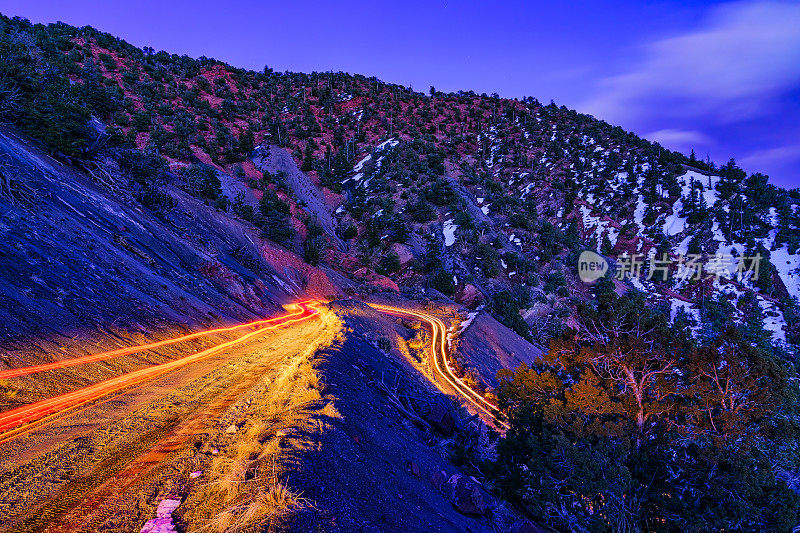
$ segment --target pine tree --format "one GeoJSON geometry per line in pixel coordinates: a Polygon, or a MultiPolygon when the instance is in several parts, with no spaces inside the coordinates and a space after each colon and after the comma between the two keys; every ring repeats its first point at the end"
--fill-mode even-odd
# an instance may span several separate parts
{"type": "Polygon", "coordinates": [[[796,465],[797,423],[788,421],[797,414],[791,368],[743,339],[734,328],[727,328],[713,343],[699,347],[667,323],[663,316],[646,309],[641,299],[618,298],[609,282],[596,285],[596,303],[580,308],[582,327],[550,342],[549,350],[534,366],[500,371],[497,395],[500,408],[508,417],[510,428],[497,446],[498,460],[486,466],[490,476],[508,498],[535,517],[564,530],[732,530],[781,530],[793,527],[800,507],[800,498],[775,476],[774,465],[796,465]],[[735,500],[723,495],[737,494],[735,500]]]}

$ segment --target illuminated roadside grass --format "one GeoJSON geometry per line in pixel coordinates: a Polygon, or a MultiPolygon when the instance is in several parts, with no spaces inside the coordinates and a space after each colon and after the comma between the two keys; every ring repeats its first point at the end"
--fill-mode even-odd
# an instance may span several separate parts
{"type": "Polygon", "coordinates": [[[259,530],[292,512],[314,505],[311,501],[291,489],[288,479],[296,455],[313,447],[319,442],[319,435],[328,428],[332,421],[341,417],[330,398],[323,395],[323,386],[313,364],[313,356],[318,349],[337,342],[343,325],[333,313],[323,312],[324,329],[321,335],[309,346],[286,364],[272,380],[266,379],[260,384],[258,393],[253,395],[247,422],[231,437],[232,441],[211,463],[206,484],[189,494],[180,511],[189,530],[231,532],[259,530]]]}
{"type": "MultiPolygon", "coordinates": [[[[218,366],[213,364],[178,384],[168,380],[126,416],[87,434],[85,439],[68,440],[46,453],[15,467],[14,474],[1,479],[0,531],[38,531],[54,525],[63,531],[98,530],[133,531],[155,516],[155,507],[165,497],[192,494],[210,477],[212,462],[220,457],[210,453],[212,443],[227,456],[227,450],[248,430],[246,425],[234,436],[224,433],[232,418],[253,412],[248,408],[253,400],[260,411],[263,406],[258,402],[266,383],[272,383],[303,355],[315,340],[325,338],[330,327],[318,317],[287,329],[277,329],[275,333],[236,350],[227,362],[218,366]],[[187,480],[189,472],[204,471],[203,478],[187,480]]],[[[282,493],[277,490],[272,499],[279,500],[282,493]]],[[[191,530],[199,530],[203,523],[197,523],[191,530]]]]}

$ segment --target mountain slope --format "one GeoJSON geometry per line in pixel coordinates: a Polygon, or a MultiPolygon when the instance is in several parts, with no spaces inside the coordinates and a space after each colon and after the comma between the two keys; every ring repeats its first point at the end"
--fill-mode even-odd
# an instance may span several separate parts
{"type": "MultiPolygon", "coordinates": [[[[317,527],[325,530],[459,528],[508,530],[515,513],[482,503],[485,485],[541,521],[562,529],[661,526],[667,512],[678,529],[755,529],[797,523],[796,391],[793,364],[800,340],[800,193],[770,186],[768,177],[678,154],[586,115],[551,104],[464,92],[425,94],[355,74],[246,71],[208,58],[194,59],[137,47],[94,29],[0,17],[0,118],[11,125],[0,127],[0,247],[3,366],[16,367],[175,334],[174,329],[209,327],[273,314],[280,305],[302,298],[355,300],[331,304],[345,326],[319,358],[312,346],[284,378],[294,393],[265,398],[257,413],[229,431],[216,426],[212,437],[231,446],[215,461],[201,440],[183,451],[224,473],[228,484],[216,506],[204,507],[204,492],[194,492],[177,517],[191,527],[213,516],[223,531],[236,510],[265,511],[266,488],[302,507],[292,488],[308,492],[321,508],[288,517],[284,529],[317,527]],[[429,368],[430,338],[418,321],[380,319],[356,301],[403,303],[448,323],[449,365],[464,384],[500,407],[511,429],[500,439],[474,418],[463,428],[457,407],[438,395],[429,368]],[[271,423],[286,403],[309,397],[319,411],[312,439],[291,416],[274,436],[271,423]],[[299,473],[296,486],[275,477],[273,447],[291,447],[290,432],[304,445],[285,472],[299,473]],[[604,280],[582,281],[581,256],[610,269],[604,280]],[[273,482],[246,484],[273,460],[273,482]],[[405,464],[410,449],[420,463],[405,464]]],[[[67,369],[53,385],[41,374],[0,385],[4,409],[174,355],[170,353],[128,359],[84,372],[67,369]]],[[[185,464],[170,482],[183,483],[190,472],[185,464]]],[[[138,511],[152,514],[154,491],[138,511]]]]}
{"type": "MultiPolygon", "coordinates": [[[[529,323],[575,314],[571,298],[586,299],[588,292],[575,281],[574,251],[582,245],[616,256],[624,252],[685,254],[688,250],[714,256],[717,252],[776,256],[759,286],[743,283],[748,302],[730,304],[767,315],[768,337],[785,350],[794,351],[798,333],[793,328],[797,296],[798,194],[774,188],[760,175],[747,176],[731,163],[720,168],[674,153],[587,116],[528,98],[521,101],[468,93],[426,95],[374,79],[337,73],[309,74],[243,71],[210,59],[196,60],[138,48],[90,28],[74,28],[63,24],[30,26],[22,20],[3,20],[4,46],[21,57],[35,58],[26,65],[43,76],[68,76],[70,97],[108,125],[98,140],[84,135],[79,118],[62,112],[75,134],[69,143],[25,120],[19,101],[6,103],[6,114],[48,142],[52,149],[84,159],[96,157],[97,146],[131,146],[160,154],[176,171],[195,161],[205,163],[251,187],[258,198],[266,190],[269,202],[260,211],[214,191],[200,193],[262,227],[269,237],[291,243],[314,263],[321,260],[343,267],[344,274],[374,281],[384,274],[403,286],[428,285],[450,294],[479,293],[485,300],[510,289],[517,306],[528,309],[529,323]],[[270,143],[292,152],[304,176],[286,162],[263,165],[270,143]],[[283,228],[280,211],[292,217],[290,228],[283,228]],[[275,206],[273,190],[290,208],[275,206]],[[358,237],[346,253],[342,241],[358,237]]],[[[671,305],[688,307],[663,298],[666,289],[694,302],[689,312],[706,325],[713,320],[684,286],[646,289],[671,305]]],[[[702,297],[731,299],[715,280],[702,297]]],[[[17,68],[8,79],[23,76],[25,69],[17,68]]]]}

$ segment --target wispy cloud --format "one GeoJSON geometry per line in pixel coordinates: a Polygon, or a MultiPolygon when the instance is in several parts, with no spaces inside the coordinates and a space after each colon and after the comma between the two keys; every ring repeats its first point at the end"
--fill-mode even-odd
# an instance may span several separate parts
{"type": "Polygon", "coordinates": [[[649,140],[677,150],[685,151],[702,146],[708,146],[711,141],[708,136],[698,131],[691,130],[669,129],[663,129],[644,134],[644,137],[649,140]]]}
{"type": "Polygon", "coordinates": [[[709,9],[694,28],[683,29],[668,37],[655,40],[631,51],[631,58],[616,74],[598,80],[592,97],[577,109],[637,132],[666,147],[686,153],[691,149],[709,154],[720,163],[735,155],[745,170],[769,173],[780,184],[791,187],[800,184],[800,147],[796,144],[800,135],[800,103],[796,100],[800,90],[800,1],[751,1],[725,4],[709,9]]]}
{"type": "Polygon", "coordinates": [[[641,59],[623,73],[601,80],[596,97],[584,104],[583,110],[613,122],[625,122],[656,114],[676,118],[690,117],[712,119],[721,123],[738,121],[758,114],[769,112],[771,101],[800,84],[800,4],[780,2],[738,2],[714,8],[697,29],[651,43],[644,47],[641,59]]]}
{"type": "Polygon", "coordinates": [[[800,144],[781,146],[752,152],[743,157],[740,162],[743,166],[758,169],[768,168],[774,166],[791,164],[800,161],[800,144]]]}

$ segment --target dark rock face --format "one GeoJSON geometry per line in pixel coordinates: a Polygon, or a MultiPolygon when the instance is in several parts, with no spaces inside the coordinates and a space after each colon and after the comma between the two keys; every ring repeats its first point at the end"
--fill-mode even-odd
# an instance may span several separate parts
{"type": "Polygon", "coordinates": [[[544,533],[547,531],[539,526],[525,520],[519,520],[512,525],[511,529],[511,533],[544,533]]]}
{"type": "Polygon", "coordinates": [[[433,404],[429,412],[425,417],[428,422],[436,429],[445,436],[449,436],[452,435],[455,428],[455,422],[452,415],[448,409],[438,404],[433,404]]]}
{"type": "MultiPolygon", "coordinates": [[[[385,393],[376,386],[364,386],[391,372],[414,368],[405,358],[395,358],[394,351],[388,354],[377,349],[369,340],[389,333],[389,329],[377,329],[382,324],[394,328],[394,321],[371,317],[361,303],[354,301],[349,304],[352,313],[345,316],[346,327],[352,330],[343,343],[321,351],[317,369],[325,379],[326,393],[336,398],[336,408],[343,417],[320,437],[320,444],[298,455],[298,467],[291,477],[294,488],[314,502],[314,508],[305,513],[288,516],[280,531],[325,531],[330,533],[369,532],[439,532],[462,531],[482,532],[502,531],[503,527],[496,527],[489,516],[468,515],[451,505],[447,496],[447,479],[458,471],[441,455],[441,447],[429,445],[431,433],[414,425],[390,404],[385,393]]],[[[403,390],[429,405],[444,401],[437,390],[423,382],[424,376],[407,373],[403,390]]]]}
{"type": "Polygon", "coordinates": [[[440,491],[444,482],[446,479],[446,475],[444,471],[437,471],[432,474],[431,479],[431,483],[436,490],[440,491]]]}
{"type": "MultiPolygon", "coordinates": [[[[302,287],[290,287],[284,274],[262,257],[268,242],[260,238],[255,228],[214,209],[169,183],[165,190],[178,204],[162,217],[138,204],[131,196],[109,191],[86,173],[53,160],[35,143],[6,125],[0,125],[0,159],[14,175],[24,176],[26,186],[38,192],[35,209],[3,202],[0,247],[0,338],[4,344],[15,339],[41,339],[80,349],[104,335],[115,342],[118,335],[149,331],[169,331],[172,326],[204,328],[250,320],[280,312],[280,303],[292,301],[302,287]],[[254,270],[239,263],[230,253],[234,249],[245,250],[253,259],[254,270]]],[[[25,346],[25,357],[36,352],[25,346]]]]}
{"type": "Polygon", "coordinates": [[[447,483],[446,492],[448,498],[455,508],[460,512],[467,515],[482,515],[486,514],[488,507],[483,494],[477,482],[466,476],[456,474],[450,477],[447,483]]]}

